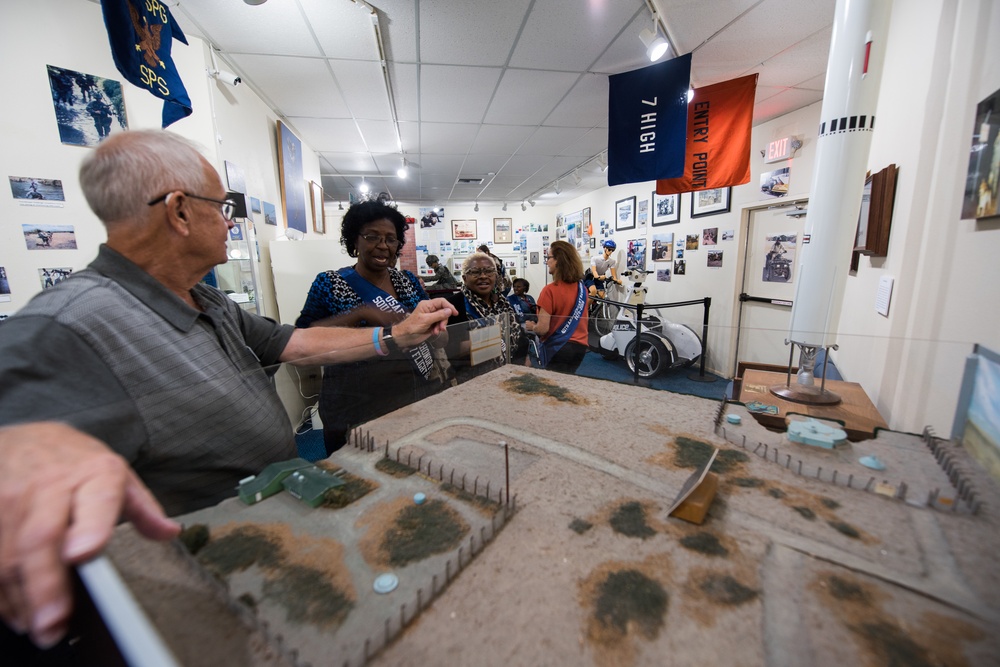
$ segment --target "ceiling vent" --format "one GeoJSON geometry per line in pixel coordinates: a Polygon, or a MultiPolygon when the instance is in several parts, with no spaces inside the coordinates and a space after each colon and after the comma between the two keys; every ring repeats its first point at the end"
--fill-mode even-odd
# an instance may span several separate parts
{"type": "Polygon", "coordinates": [[[472,184],[479,185],[483,183],[484,179],[483,177],[460,177],[457,182],[460,184],[472,184]]]}

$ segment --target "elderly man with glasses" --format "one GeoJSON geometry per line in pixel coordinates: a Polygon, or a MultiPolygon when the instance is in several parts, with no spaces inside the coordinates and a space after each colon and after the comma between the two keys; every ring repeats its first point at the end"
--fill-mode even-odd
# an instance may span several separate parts
{"type": "Polygon", "coordinates": [[[71,605],[66,565],[94,555],[105,544],[118,517],[129,518],[145,535],[161,539],[175,535],[178,527],[165,518],[157,500],[171,516],[208,506],[234,494],[237,481],[269,464],[296,456],[292,426],[265,369],[283,362],[303,364],[342,363],[375,356],[389,345],[407,349],[442,331],[454,308],[442,300],[424,301],[388,333],[379,328],[295,328],[243,311],[221,292],[198,282],[212,267],[225,261],[233,210],[217,173],[195,148],[175,135],[158,130],[121,133],[103,141],[83,162],[79,179],[88,204],[107,229],[107,240],[90,266],[38,295],[1,326],[0,357],[0,616],[13,629],[29,633],[38,645],[51,645],[63,634],[71,605]]]}

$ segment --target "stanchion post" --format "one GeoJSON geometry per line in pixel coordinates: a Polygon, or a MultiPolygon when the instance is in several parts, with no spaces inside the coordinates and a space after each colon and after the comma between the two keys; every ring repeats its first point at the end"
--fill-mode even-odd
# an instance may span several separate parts
{"type": "Polygon", "coordinates": [[[705,371],[707,352],[708,330],[711,301],[711,297],[705,297],[703,300],[704,304],[704,308],[702,338],[702,350],[698,375],[691,374],[687,377],[691,380],[702,382],[713,382],[717,379],[713,376],[707,376],[705,371]]]}

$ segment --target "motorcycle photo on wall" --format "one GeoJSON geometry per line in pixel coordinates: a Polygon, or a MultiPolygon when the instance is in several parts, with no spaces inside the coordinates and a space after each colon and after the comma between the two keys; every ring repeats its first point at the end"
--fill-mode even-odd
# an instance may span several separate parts
{"type": "Polygon", "coordinates": [[[793,279],[793,267],[797,241],[797,233],[784,233],[767,235],[764,242],[766,254],[763,270],[762,281],[767,282],[774,282],[791,283],[793,279]]]}

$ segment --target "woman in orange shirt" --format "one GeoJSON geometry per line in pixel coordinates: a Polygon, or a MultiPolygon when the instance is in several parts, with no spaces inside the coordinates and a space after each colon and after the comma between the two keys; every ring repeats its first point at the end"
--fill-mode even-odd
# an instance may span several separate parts
{"type": "Polygon", "coordinates": [[[545,286],[536,301],[538,308],[538,322],[525,322],[526,328],[538,334],[541,340],[539,347],[539,364],[544,368],[561,372],[574,373],[588,350],[587,290],[583,283],[584,271],[581,260],[574,246],[564,241],[556,241],[551,244],[547,264],[548,271],[553,277],[553,283],[545,286]]]}

